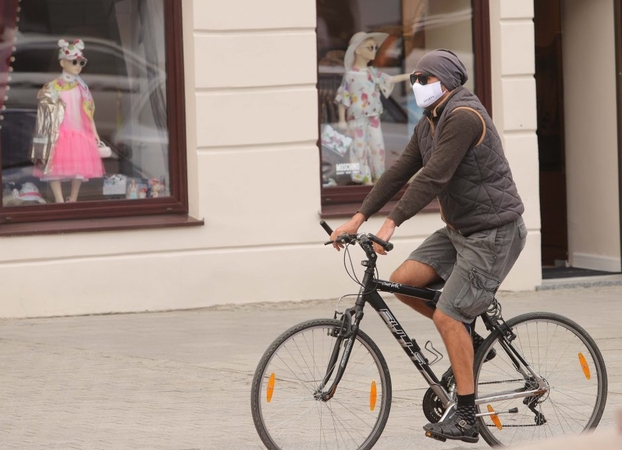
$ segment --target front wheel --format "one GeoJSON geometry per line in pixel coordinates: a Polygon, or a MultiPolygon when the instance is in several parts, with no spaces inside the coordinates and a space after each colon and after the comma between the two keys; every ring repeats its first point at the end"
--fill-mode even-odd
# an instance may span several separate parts
{"type": "Polygon", "coordinates": [[[478,406],[479,413],[496,412],[492,415],[479,417],[478,422],[482,436],[490,446],[511,446],[530,443],[545,439],[581,433],[597,426],[603,413],[607,395],[607,375],[604,361],[598,347],[586,331],[573,321],[557,314],[542,312],[521,315],[506,322],[516,336],[511,344],[520,354],[532,369],[543,380],[539,383],[527,368],[502,345],[498,331],[491,334],[482,344],[477,353],[474,366],[477,398],[514,393],[543,387],[543,392],[533,396],[487,402],[478,406]],[[485,363],[491,349],[495,350],[497,356],[485,363]]]}
{"type": "Polygon", "coordinates": [[[261,358],[252,381],[251,400],[252,415],[257,432],[268,449],[273,450],[297,449],[370,449],[380,437],[388,418],[391,402],[391,380],[386,362],[377,346],[368,335],[359,330],[356,338],[343,376],[331,399],[321,398],[320,386],[327,373],[331,373],[330,380],[322,390],[329,388],[337,371],[336,367],[327,367],[334,349],[338,344],[339,356],[336,360],[339,366],[344,347],[348,341],[339,339],[337,335],[342,321],[329,319],[318,319],[301,323],[287,330],[272,343],[261,358]]]}

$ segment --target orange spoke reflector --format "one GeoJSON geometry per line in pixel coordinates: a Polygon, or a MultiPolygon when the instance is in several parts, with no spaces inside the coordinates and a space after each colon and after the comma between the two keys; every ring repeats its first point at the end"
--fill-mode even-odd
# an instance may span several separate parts
{"type": "Polygon", "coordinates": [[[586,379],[590,380],[591,378],[591,374],[589,366],[584,356],[580,351],[578,355],[581,366],[582,369],[586,378],[586,379]]]}
{"type": "Polygon", "coordinates": [[[271,402],[272,396],[273,396],[275,381],[275,373],[272,373],[268,381],[267,390],[267,402],[271,402]]]}
{"type": "Polygon", "coordinates": [[[370,389],[370,411],[374,411],[375,409],[377,397],[377,391],[376,382],[372,381],[370,389]]]}
{"type": "Polygon", "coordinates": [[[490,417],[495,426],[500,430],[503,428],[499,418],[498,415],[494,414],[495,411],[491,405],[487,405],[487,408],[489,412],[493,413],[490,417]]]}

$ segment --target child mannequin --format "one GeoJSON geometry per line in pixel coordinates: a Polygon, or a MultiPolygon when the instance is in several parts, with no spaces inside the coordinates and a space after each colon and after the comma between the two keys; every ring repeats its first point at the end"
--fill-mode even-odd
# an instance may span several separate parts
{"type": "Polygon", "coordinates": [[[395,83],[407,80],[410,74],[404,74],[393,76],[379,72],[376,68],[368,66],[375,57],[378,49],[389,35],[385,33],[374,33],[358,32],[352,36],[344,60],[346,72],[335,99],[338,104],[339,118],[339,128],[348,130],[349,134],[353,139],[350,149],[350,162],[359,165],[359,173],[352,173],[352,180],[357,183],[368,185],[375,183],[385,171],[385,150],[380,121],[380,116],[383,111],[380,95],[390,96],[395,83]]]}
{"type": "Polygon", "coordinates": [[[43,87],[38,95],[40,103],[37,115],[36,135],[33,141],[33,159],[36,165],[34,174],[44,181],[48,181],[57,203],[76,202],[82,181],[104,176],[104,169],[98,149],[99,138],[93,118],[95,108],[92,96],[87,86],[79,75],[87,62],[82,53],[85,44],[79,39],[70,44],[64,40],[59,40],[59,62],[63,72],[60,76],[43,87]],[[71,180],[71,190],[68,199],[63,196],[61,181],[71,180]],[[46,149],[36,151],[37,145],[46,149]]]}

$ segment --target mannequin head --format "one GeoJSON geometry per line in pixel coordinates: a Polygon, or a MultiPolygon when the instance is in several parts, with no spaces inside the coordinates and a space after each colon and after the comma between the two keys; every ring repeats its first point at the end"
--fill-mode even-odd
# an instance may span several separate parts
{"type": "Polygon", "coordinates": [[[62,66],[63,71],[71,75],[79,75],[82,71],[83,68],[87,61],[84,57],[81,59],[73,59],[75,60],[62,59],[59,61],[61,68],[62,66]]]}
{"type": "Polygon", "coordinates": [[[59,47],[59,63],[63,70],[65,72],[71,75],[79,75],[86,64],[87,60],[83,55],[82,51],[84,48],[84,44],[82,40],[78,39],[70,43],[68,41],[60,39],[58,43],[59,47]]]}
{"type": "Polygon", "coordinates": [[[354,52],[355,56],[354,67],[361,68],[366,67],[369,63],[375,59],[378,49],[378,45],[374,39],[370,38],[364,41],[358,46],[354,52]]]}
{"type": "Polygon", "coordinates": [[[350,70],[354,67],[361,69],[366,67],[375,58],[378,49],[389,35],[386,33],[380,33],[374,32],[370,33],[364,32],[356,32],[351,38],[346,52],[344,58],[344,65],[346,70],[350,70]]]}

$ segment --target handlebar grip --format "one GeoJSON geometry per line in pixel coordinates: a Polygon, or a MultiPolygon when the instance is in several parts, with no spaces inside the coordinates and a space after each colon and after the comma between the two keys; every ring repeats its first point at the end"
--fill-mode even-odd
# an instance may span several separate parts
{"type": "Polygon", "coordinates": [[[387,252],[392,250],[394,247],[392,243],[383,240],[373,235],[370,236],[370,237],[372,241],[378,244],[384,248],[387,252]]]}
{"type": "Polygon", "coordinates": [[[331,227],[323,220],[321,220],[320,223],[321,227],[322,226],[329,236],[332,235],[333,231],[331,227]]]}

